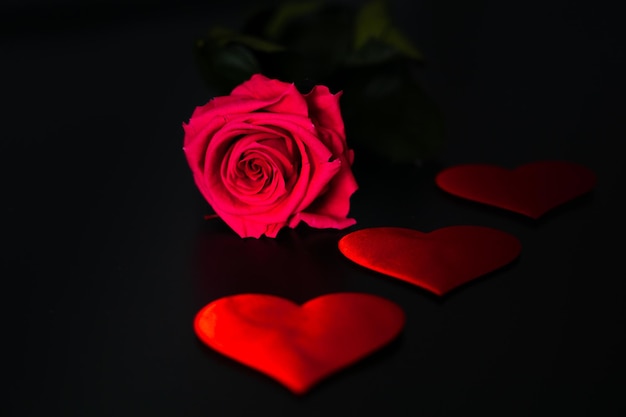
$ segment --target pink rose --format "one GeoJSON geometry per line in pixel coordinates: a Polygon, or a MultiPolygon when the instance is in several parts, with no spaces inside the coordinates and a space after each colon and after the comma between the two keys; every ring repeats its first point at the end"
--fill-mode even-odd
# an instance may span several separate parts
{"type": "Polygon", "coordinates": [[[284,226],[294,228],[302,221],[314,228],[331,228],[342,229],[355,224],[355,220],[348,217],[350,197],[358,188],[351,170],[353,151],[347,147],[339,103],[340,93],[332,95],[326,86],[316,86],[307,94],[301,94],[294,85],[255,74],[247,81],[234,88],[230,95],[215,97],[206,104],[196,108],[187,124],[183,124],[185,134],[183,147],[197,187],[216,213],[241,237],[275,237],[284,226]]]}

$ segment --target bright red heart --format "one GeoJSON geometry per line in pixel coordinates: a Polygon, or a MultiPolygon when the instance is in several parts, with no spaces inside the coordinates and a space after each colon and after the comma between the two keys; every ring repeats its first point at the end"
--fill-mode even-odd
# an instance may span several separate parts
{"type": "Polygon", "coordinates": [[[359,293],[334,293],[313,299],[300,306],[288,300],[276,296],[259,294],[243,294],[222,298],[212,302],[199,311],[195,319],[194,326],[196,333],[204,343],[218,352],[272,377],[297,394],[302,394],[324,378],[337,371],[352,364],[385,345],[398,335],[405,323],[404,311],[393,302],[377,296],[359,293]]]}
{"type": "Polygon", "coordinates": [[[521,244],[517,238],[500,230],[477,226],[452,226],[425,233],[412,229],[392,227],[367,228],[347,234],[339,242],[339,249],[347,258],[364,267],[405,281],[424,288],[440,296],[459,286],[507,264],[516,258],[521,250],[521,244]]]}
{"type": "Polygon", "coordinates": [[[539,161],[519,166],[512,171],[495,165],[481,164],[461,165],[448,168],[440,172],[435,179],[436,184],[443,190],[459,197],[509,210],[537,219],[548,211],[592,190],[596,183],[596,175],[586,167],[574,163],[563,161],[539,161]]]}

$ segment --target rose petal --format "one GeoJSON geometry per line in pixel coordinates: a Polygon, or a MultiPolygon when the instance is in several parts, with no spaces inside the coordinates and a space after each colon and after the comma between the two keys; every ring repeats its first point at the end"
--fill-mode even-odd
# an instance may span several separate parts
{"type": "MultiPolygon", "coordinates": [[[[340,217],[346,217],[350,209],[350,198],[358,188],[356,180],[348,164],[343,163],[340,170],[330,183],[328,189],[324,195],[319,198],[309,207],[303,213],[319,216],[325,216],[333,218],[340,217]]],[[[311,224],[307,222],[310,226],[315,227],[311,224]]]]}
{"type": "Polygon", "coordinates": [[[342,92],[333,95],[326,86],[315,86],[310,92],[304,96],[309,107],[309,116],[316,126],[320,126],[332,130],[343,137],[345,136],[345,126],[341,115],[341,111],[339,102],[342,92]]]}
{"type": "Polygon", "coordinates": [[[245,211],[250,214],[265,212],[266,208],[258,205],[258,200],[254,201],[258,206],[249,206],[243,203],[239,194],[233,192],[227,188],[224,179],[227,175],[223,170],[224,160],[231,160],[231,165],[235,165],[238,161],[245,146],[241,148],[239,152],[235,153],[233,151],[242,141],[251,146],[255,139],[262,137],[276,137],[283,132],[278,132],[274,129],[237,121],[228,124],[214,135],[212,140],[206,150],[205,164],[202,170],[204,174],[204,181],[207,185],[208,192],[205,196],[214,209],[220,216],[224,212],[230,212],[234,214],[241,214],[245,211]],[[239,136],[243,137],[237,140],[239,136]]]}
{"type": "MultiPolygon", "coordinates": [[[[247,221],[260,223],[257,227],[246,227],[246,233],[257,233],[261,224],[278,225],[286,225],[292,215],[305,209],[326,189],[341,167],[340,159],[329,161],[333,153],[314,135],[315,129],[307,118],[291,115],[279,115],[264,113],[254,113],[241,118],[247,122],[231,122],[216,134],[208,147],[204,170],[209,191],[207,199],[214,209],[231,228],[241,231],[242,221],[231,218],[237,216],[245,216],[247,221]],[[286,198],[274,207],[269,207],[262,199],[253,197],[243,199],[241,194],[235,195],[224,186],[223,175],[215,175],[212,167],[221,166],[224,156],[229,154],[229,146],[234,137],[256,130],[274,135],[289,134],[300,153],[302,168],[286,198]],[[253,228],[254,232],[248,231],[253,228]]],[[[238,153],[233,159],[238,160],[238,153]]]]}
{"type": "Polygon", "coordinates": [[[195,109],[188,123],[183,123],[185,134],[183,148],[199,190],[218,215],[242,237],[276,236],[280,229],[287,226],[295,227],[301,220],[313,227],[328,227],[343,228],[353,224],[355,220],[347,218],[350,198],[358,187],[351,171],[353,152],[347,148],[339,104],[340,93],[332,95],[326,86],[316,86],[306,95],[299,94],[294,84],[268,79],[258,73],[234,89],[230,96],[218,97],[195,109]]]}
{"type": "Polygon", "coordinates": [[[302,221],[311,227],[322,229],[328,228],[339,229],[343,229],[356,224],[356,220],[351,218],[333,216],[311,213],[302,212],[294,215],[288,224],[289,227],[294,228],[302,221]]]}
{"type": "Polygon", "coordinates": [[[308,116],[308,109],[307,102],[293,83],[287,83],[277,80],[273,80],[259,74],[255,74],[247,81],[234,88],[231,93],[231,97],[238,97],[251,98],[256,101],[266,103],[262,110],[284,114],[296,114],[304,116],[308,116]]]}

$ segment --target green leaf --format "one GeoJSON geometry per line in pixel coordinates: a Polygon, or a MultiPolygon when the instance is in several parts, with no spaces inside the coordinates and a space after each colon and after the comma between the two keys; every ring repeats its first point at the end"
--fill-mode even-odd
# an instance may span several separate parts
{"type": "Polygon", "coordinates": [[[292,15],[288,22],[284,22],[278,42],[285,46],[286,51],[275,55],[265,54],[258,54],[263,69],[275,74],[280,74],[286,80],[308,84],[309,82],[326,83],[329,77],[344,66],[345,59],[351,49],[352,39],[351,23],[354,15],[344,8],[334,7],[322,7],[314,13],[304,16],[298,16],[292,15]]]}
{"type": "Polygon", "coordinates": [[[259,66],[253,54],[247,49],[239,45],[229,45],[215,51],[214,56],[214,68],[225,75],[233,73],[235,79],[241,78],[235,74],[242,74],[246,78],[259,71],[259,66]]]}
{"type": "Polygon", "coordinates": [[[386,4],[380,0],[373,0],[363,6],[357,15],[356,19],[355,36],[355,48],[358,49],[362,47],[371,39],[381,38],[386,28],[391,25],[390,19],[387,10],[386,4]]]}
{"type": "Polygon", "coordinates": [[[195,45],[194,49],[196,61],[202,76],[209,85],[220,94],[228,94],[235,86],[248,79],[254,74],[260,72],[260,65],[254,55],[247,47],[240,44],[234,43],[226,45],[221,45],[205,40],[198,40],[195,45]]]}
{"type": "Polygon", "coordinates": [[[214,26],[209,33],[209,39],[213,40],[219,46],[225,46],[232,43],[237,43],[248,47],[253,50],[271,53],[286,50],[283,46],[267,40],[257,37],[240,33],[220,26],[214,26]]]}
{"type": "Polygon", "coordinates": [[[392,46],[402,54],[408,57],[416,60],[420,60],[423,58],[421,53],[414,46],[409,39],[402,34],[396,27],[388,27],[383,35],[382,40],[386,43],[392,46]]]}
{"type": "Polygon", "coordinates": [[[373,38],[357,50],[352,51],[352,53],[346,56],[345,59],[344,64],[349,67],[362,66],[378,64],[391,59],[398,55],[397,50],[387,44],[373,38]]]}
{"type": "Polygon", "coordinates": [[[269,22],[267,24],[265,34],[271,39],[276,39],[280,37],[284,31],[285,27],[297,19],[311,14],[319,10],[325,2],[313,0],[314,1],[288,1],[284,3],[277,8],[269,22]]]}
{"type": "Polygon", "coordinates": [[[368,75],[346,86],[342,98],[342,110],[349,142],[394,162],[413,162],[435,156],[443,145],[445,133],[443,115],[436,103],[424,92],[415,80],[395,74],[381,72],[381,75],[368,75]]]}
{"type": "Polygon", "coordinates": [[[355,23],[354,44],[354,49],[358,52],[373,42],[380,43],[392,48],[398,53],[414,60],[422,60],[422,54],[412,43],[398,28],[394,26],[388,10],[387,2],[384,0],[372,0],[364,5],[359,11],[356,17],[355,23]]]}

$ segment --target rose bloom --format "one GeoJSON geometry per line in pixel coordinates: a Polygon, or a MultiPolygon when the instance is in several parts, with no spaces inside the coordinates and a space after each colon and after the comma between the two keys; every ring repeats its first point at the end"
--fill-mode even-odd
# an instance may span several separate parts
{"type": "Polygon", "coordinates": [[[331,228],[342,229],[355,224],[355,220],[348,217],[351,196],[358,188],[352,172],[353,151],[347,147],[339,100],[341,93],[331,94],[328,87],[317,85],[308,94],[301,94],[294,85],[257,74],[232,90],[231,95],[215,97],[206,104],[195,109],[188,123],[184,123],[184,151],[198,189],[219,217],[241,237],[275,237],[283,227],[295,228],[301,221],[314,228],[331,228]]]}

